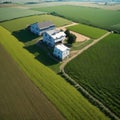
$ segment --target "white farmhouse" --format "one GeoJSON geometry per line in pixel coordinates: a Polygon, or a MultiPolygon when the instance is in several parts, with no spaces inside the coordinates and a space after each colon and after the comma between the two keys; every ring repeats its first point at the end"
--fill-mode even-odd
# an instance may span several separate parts
{"type": "Polygon", "coordinates": [[[48,21],[45,22],[35,23],[31,25],[30,26],[30,31],[34,33],[34,34],[41,35],[45,32],[49,30],[53,30],[55,27],[55,26],[52,22],[48,21]]]}
{"type": "Polygon", "coordinates": [[[68,57],[70,53],[70,48],[69,48],[62,44],[59,44],[55,46],[54,50],[53,55],[59,59],[62,60],[68,57]]]}
{"type": "Polygon", "coordinates": [[[54,29],[55,30],[50,30],[45,32],[43,35],[43,42],[44,42],[48,45],[52,47],[54,47],[56,44],[63,43],[64,39],[65,41],[66,35],[63,31],[62,31],[54,29]]]}

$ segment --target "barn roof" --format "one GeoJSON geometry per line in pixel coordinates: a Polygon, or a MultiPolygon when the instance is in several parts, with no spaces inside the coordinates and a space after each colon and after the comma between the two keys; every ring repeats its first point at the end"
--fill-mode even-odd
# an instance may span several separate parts
{"type": "Polygon", "coordinates": [[[43,29],[51,26],[55,26],[55,24],[54,24],[50,21],[44,21],[46,22],[41,22],[37,23],[38,27],[41,29],[43,29]]]}
{"type": "Polygon", "coordinates": [[[45,32],[48,34],[53,38],[55,39],[53,40],[58,39],[59,39],[66,36],[66,34],[62,31],[54,29],[55,30],[50,30],[45,32]]]}
{"type": "Polygon", "coordinates": [[[58,50],[63,51],[69,50],[71,49],[66,46],[62,44],[59,44],[54,47],[58,49],[60,49],[58,50]]]}

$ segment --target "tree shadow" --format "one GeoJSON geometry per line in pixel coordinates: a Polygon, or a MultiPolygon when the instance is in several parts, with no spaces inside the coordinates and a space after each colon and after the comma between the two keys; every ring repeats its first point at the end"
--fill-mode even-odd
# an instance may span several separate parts
{"type": "Polygon", "coordinates": [[[49,51],[46,50],[39,46],[35,44],[33,45],[23,47],[28,50],[30,52],[35,56],[35,60],[36,59],[46,66],[50,66],[53,65],[58,64],[58,61],[54,61],[56,60],[52,59],[52,57],[50,57],[50,55],[49,51]]]}
{"type": "Polygon", "coordinates": [[[23,30],[15,31],[11,34],[13,35],[20,41],[24,43],[32,40],[38,37],[39,37],[39,36],[32,33],[28,30],[26,29],[21,29],[23,30]]]}

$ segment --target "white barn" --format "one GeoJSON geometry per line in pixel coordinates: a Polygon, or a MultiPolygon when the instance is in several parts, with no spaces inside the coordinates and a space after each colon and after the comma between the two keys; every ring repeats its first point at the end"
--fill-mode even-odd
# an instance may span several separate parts
{"type": "Polygon", "coordinates": [[[35,34],[40,35],[41,35],[45,32],[49,30],[53,30],[55,27],[55,25],[50,21],[44,21],[46,22],[35,23],[31,25],[30,26],[30,31],[35,34]]]}
{"type": "Polygon", "coordinates": [[[53,47],[57,44],[59,43],[63,43],[64,39],[65,41],[66,35],[63,31],[62,31],[54,29],[55,30],[50,30],[45,32],[43,35],[43,42],[47,44],[49,46],[53,47]]]}
{"type": "Polygon", "coordinates": [[[54,56],[61,60],[62,60],[68,57],[70,53],[70,48],[69,48],[62,44],[59,44],[55,46],[53,53],[54,56]]]}

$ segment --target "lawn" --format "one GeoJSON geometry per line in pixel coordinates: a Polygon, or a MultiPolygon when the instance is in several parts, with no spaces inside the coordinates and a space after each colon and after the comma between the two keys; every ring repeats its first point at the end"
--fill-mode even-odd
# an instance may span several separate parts
{"type": "Polygon", "coordinates": [[[120,54],[119,56],[120,50],[120,35],[118,34],[112,34],[102,40],[94,46],[90,48],[86,51],[67,64],[67,65],[65,68],[65,72],[68,74],[76,81],[94,96],[98,99],[106,106],[117,115],[120,117],[120,54]]]}
{"type": "Polygon", "coordinates": [[[44,14],[44,12],[42,12],[31,10],[19,8],[15,8],[9,7],[11,8],[7,7],[3,7],[5,8],[0,8],[0,21],[3,21],[17,18],[28,16],[42,14],[44,14]]]}
{"type": "Polygon", "coordinates": [[[22,47],[24,47],[24,44],[18,41],[15,37],[11,35],[12,34],[2,27],[0,27],[0,42],[11,55],[15,61],[16,61],[19,66],[38,88],[40,88],[42,91],[48,98],[65,117],[66,119],[71,120],[84,120],[88,119],[91,120],[104,119],[108,119],[105,115],[98,110],[99,109],[89,103],[80,93],[63,79],[59,76],[57,75],[47,67],[42,64],[37,60],[35,59],[34,55],[30,53],[22,47]]]}
{"type": "MultiPolygon", "coordinates": [[[[7,52],[1,44],[0,45],[0,56],[3,56],[1,57],[0,58],[0,120],[41,120],[39,119],[46,120],[50,119],[53,120],[64,120],[63,116],[59,113],[59,112],[54,106],[54,105],[49,102],[49,101],[43,94],[31,81],[19,67],[9,54],[7,52]]],[[[0,39],[5,40],[1,38],[0,36],[0,38],[0,39]]]]}
{"type": "MultiPolygon", "coordinates": [[[[67,6],[59,6],[45,7],[37,8],[33,8],[33,10],[42,11],[54,14],[54,15],[58,15],[66,18],[73,21],[86,24],[89,25],[96,26],[102,28],[104,28],[110,30],[115,30],[111,27],[116,25],[118,24],[120,24],[120,11],[107,10],[95,8],[86,7],[74,6],[69,6],[65,5],[67,6]]],[[[120,29],[117,31],[120,32],[120,29]]],[[[114,27],[116,28],[118,26],[114,27]]]]}
{"type": "Polygon", "coordinates": [[[79,24],[77,25],[68,27],[67,29],[68,29],[75,32],[82,34],[89,37],[93,39],[96,39],[100,37],[106,33],[107,31],[97,28],[85,25],[81,24],[79,24]]]}
{"type": "Polygon", "coordinates": [[[93,39],[91,39],[86,41],[80,42],[76,42],[72,44],[71,50],[75,51],[73,50],[79,50],[83,48],[89,44],[93,42],[93,39]]]}

